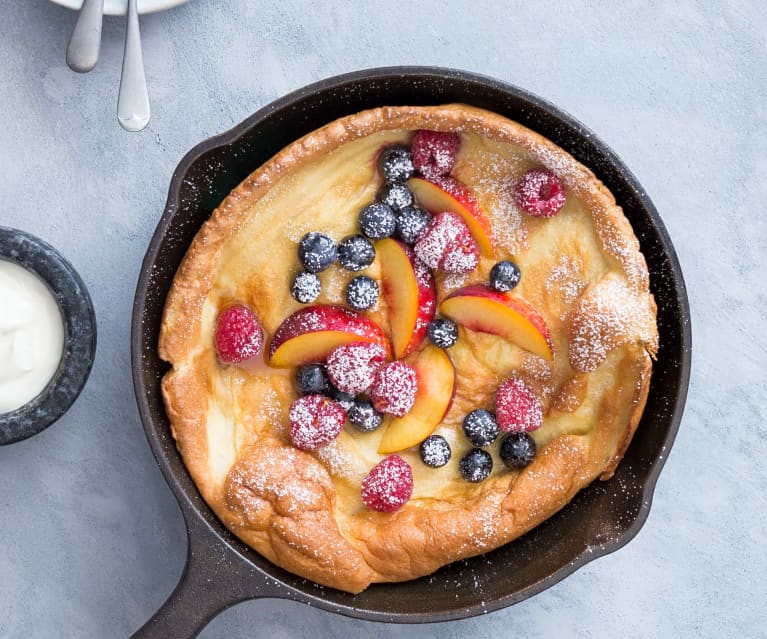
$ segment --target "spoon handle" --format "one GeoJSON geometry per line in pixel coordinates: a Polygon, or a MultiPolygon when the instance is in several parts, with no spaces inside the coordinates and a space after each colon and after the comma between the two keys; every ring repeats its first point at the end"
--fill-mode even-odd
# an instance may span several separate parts
{"type": "Polygon", "coordinates": [[[136,132],[145,128],[150,118],[150,106],[144,70],[137,5],[137,0],[129,0],[128,7],[128,16],[124,55],[118,102],[118,119],[122,127],[127,131],[136,132]]]}
{"type": "Polygon", "coordinates": [[[96,65],[99,57],[102,29],[103,7],[103,0],[84,0],[68,45],[66,61],[69,67],[79,73],[85,73],[91,71],[96,65]]]}

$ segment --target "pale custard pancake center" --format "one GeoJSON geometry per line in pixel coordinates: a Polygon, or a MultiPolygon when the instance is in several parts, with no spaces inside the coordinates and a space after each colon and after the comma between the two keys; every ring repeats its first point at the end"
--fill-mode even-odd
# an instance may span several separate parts
{"type": "MultiPolygon", "coordinates": [[[[305,233],[318,228],[337,241],[357,231],[357,211],[373,200],[381,184],[374,163],[379,148],[408,140],[407,131],[386,131],[348,144],[276,184],[269,195],[255,204],[242,229],[228,242],[206,304],[220,308],[222,300],[242,300],[253,306],[267,331],[273,332],[286,317],[301,307],[289,294],[292,271],[284,267],[296,263],[296,243],[305,233]]],[[[565,209],[551,220],[521,219],[510,188],[533,164],[521,149],[464,133],[453,175],[473,187],[480,202],[485,203],[500,241],[496,259],[514,259],[525,274],[516,290],[545,316],[553,335],[563,336],[555,346],[555,360],[550,364],[539,359],[542,391],[549,394],[573,373],[567,361],[566,331],[562,329],[569,301],[566,288],[550,284],[566,277],[566,286],[579,290],[600,279],[609,268],[602,256],[589,212],[578,198],[569,196],[565,209]],[[580,269],[569,271],[558,256],[568,256],[580,269]],[[504,245],[529,247],[517,255],[504,249],[504,245]],[[487,177],[502,173],[502,182],[487,177]]],[[[205,355],[210,361],[211,391],[221,401],[211,402],[207,422],[210,462],[221,487],[247,438],[234,437],[238,427],[281,434],[284,428],[279,419],[296,395],[284,370],[248,375],[216,365],[213,351],[205,355]],[[230,395],[236,397],[237,413],[225,416],[219,406],[230,403],[230,395]],[[250,416],[268,416],[274,418],[254,421],[250,416]]],[[[492,406],[495,389],[503,378],[523,371],[525,359],[536,357],[500,337],[461,329],[461,339],[449,350],[459,376],[453,406],[436,433],[448,438],[455,461],[472,446],[460,432],[462,417],[476,406],[492,406]]],[[[346,498],[339,501],[341,517],[364,509],[357,490],[362,476],[383,457],[376,452],[383,432],[358,433],[347,427],[333,447],[335,459],[326,464],[338,492],[346,498]]],[[[595,426],[592,417],[605,392],[611,392],[616,370],[607,361],[598,378],[590,380],[589,396],[576,412],[551,415],[533,436],[540,446],[561,435],[572,434],[587,437],[595,426]]],[[[414,469],[414,499],[462,497],[467,488],[454,463],[437,472],[422,465],[415,450],[401,453],[414,469]]],[[[351,275],[335,264],[323,274],[323,291],[317,303],[344,304],[343,290],[351,275]]],[[[440,297],[461,285],[485,282],[493,262],[488,260],[466,277],[438,276],[440,297]]],[[[383,298],[369,314],[388,332],[388,315],[383,298]]],[[[380,264],[375,263],[365,271],[374,278],[380,273],[380,264]]],[[[509,473],[496,457],[495,474],[509,473]]],[[[316,454],[320,460],[331,455],[321,450],[316,454]]],[[[213,331],[212,323],[202,331],[213,331]]]]}
{"type": "MultiPolygon", "coordinates": [[[[274,563],[319,583],[357,593],[371,583],[414,579],[458,559],[473,556],[516,538],[566,505],[576,492],[598,477],[610,478],[629,443],[644,408],[658,337],[646,266],[630,226],[612,196],[589,170],[544,138],[496,114],[463,105],[435,107],[385,107],[343,118],[292,144],[251,175],[219,207],[195,239],[177,275],[166,305],[159,352],[172,366],[162,385],[173,434],[186,464],[207,502],[233,532],[274,563]],[[292,447],[288,413],[298,396],[294,368],[270,368],[268,351],[246,366],[223,365],[217,356],[214,337],[221,312],[237,303],[253,310],[268,342],[287,318],[304,307],[291,296],[291,281],[301,269],[296,246],[308,232],[320,231],[336,242],[359,233],[358,212],[375,199],[383,182],[375,163],[381,149],[397,144],[408,145],[418,129],[458,132],[459,145],[451,176],[469,187],[489,219],[494,255],[480,254],[478,267],[462,275],[433,270],[438,305],[460,288],[487,284],[492,266],[503,260],[513,260],[523,275],[512,293],[539,312],[550,332],[550,361],[501,336],[460,327],[458,341],[446,351],[455,368],[455,397],[434,434],[444,437],[453,452],[450,461],[439,469],[423,464],[417,446],[396,453],[413,469],[412,497],[398,512],[376,512],[363,503],[360,488],[371,469],[387,456],[378,452],[387,429],[361,432],[347,422],[335,441],[308,452],[292,447]],[[478,408],[493,410],[499,384],[516,376],[534,393],[543,409],[543,426],[530,433],[538,451],[532,464],[522,470],[509,470],[492,445],[493,470],[487,480],[470,484],[459,470],[459,460],[473,447],[461,428],[467,414],[478,408]],[[542,167],[558,175],[565,185],[566,203],[554,217],[535,217],[520,210],[514,190],[529,170],[542,167]]],[[[356,274],[335,263],[321,273],[321,294],[312,304],[346,306],[345,287],[356,274]]],[[[363,314],[390,336],[393,326],[385,295],[363,314]]],[[[382,280],[382,256],[377,249],[375,261],[362,273],[378,282],[382,280]]],[[[428,345],[427,339],[403,360],[411,363],[428,345]]]]}

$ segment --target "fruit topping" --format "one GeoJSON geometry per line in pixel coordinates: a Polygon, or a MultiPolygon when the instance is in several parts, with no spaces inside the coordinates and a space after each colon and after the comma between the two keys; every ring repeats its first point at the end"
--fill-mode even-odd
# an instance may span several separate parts
{"type": "Polygon", "coordinates": [[[337,250],[339,263],[346,269],[352,271],[359,271],[363,270],[372,264],[375,258],[375,250],[371,242],[365,237],[361,235],[355,235],[344,238],[339,244],[337,250]]]}
{"type": "Polygon", "coordinates": [[[411,409],[415,401],[418,386],[416,371],[406,363],[399,361],[395,361],[379,369],[375,376],[370,392],[373,405],[378,411],[399,417],[406,415],[411,409]]]}
{"type": "Polygon", "coordinates": [[[510,261],[500,261],[493,266],[490,272],[489,281],[491,288],[499,292],[507,292],[516,287],[519,282],[521,277],[521,273],[517,265],[510,261]]]}
{"type": "Polygon", "coordinates": [[[511,469],[521,469],[529,465],[535,457],[536,451],[536,444],[533,438],[529,434],[522,432],[513,432],[505,436],[501,442],[499,454],[505,466],[511,469]]]}
{"type": "Polygon", "coordinates": [[[255,314],[249,307],[242,305],[235,305],[228,308],[221,313],[217,320],[214,340],[217,354],[220,361],[226,364],[238,364],[254,358],[261,354],[264,344],[264,332],[255,314]]]}
{"type": "Polygon", "coordinates": [[[373,240],[385,238],[393,234],[396,229],[396,215],[392,207],[385,203],[381,202],[373,202],[362,209],[358,219],[361,229],[365,236],[373,240]]]}
{"type": "Polygon", "coordinates": [[[419,448],[419,453],[424,464],[433,468],[438,468],[447,464],[451,457],[451,449],[447,440],[440,435],[429,435],[421,444],[419,448]]]}
{"type": "Polygon", "coordinates": [[[346,303],[356,311],[364,311],[373,307],[378,300],[378,283],[373,278],[366,275],[358,275],[346,285],[346,303]]]}
{"type": "Polygon", "coordinates": [[[566,194],[564,184],[558,176],[545,169],[532,169],[525,174],[515,190],[515,196],[518,206],[528,214],[538,217],[551,217],[557,214],[562,208],[566,200],[566,194]]]}
{"type": "Polygon", "coordinates": [[[488,216],[482,208],[471,190],[464,184],[449,175],[431,180],[416,178],[411,179],[408,183],[412,190],[416,199],[422,207],[434,214],[447,211],[460,216],[469,228],[477,244],[482,255],[490,258],[494,257],[492,228],[488,216]]]}
{"type": "Polygon", "coordinates": [[[549,361],[553,358],[550,334],[543,317],[528,303],[523,299],[495,291],[484,285],[472,285],[458,290],[449,295],[440,305],[439,312],[451,318],[464,327],[476,331],[497,335],[522,348],[549,361]]]}
{"type": "Polygon", "coordinates": [[[298,368],[296,375],[296,385],[298,390],[302,395],[315,394],[326,394],[329,389],[329,380],[324,366],[320,364],[306,364],[298,368]]]}
{"type": "Polygon", "coordinates": [[[398,240],[384,239],[377,244],[381,263],[381,278],[384,297],[388,306],[394,354],[396,358],[403,357],[416,349],[424,339],[429,324],[436,310],[436,288],[430,270],[416,258],[411,248],[398,240]]]}
{"type": "Polygon", "coordinates": [[[478,247],[469,229],[461,217],[454,213],[444,212],[435,216],[416,242],[414,249],[418,258],[426,264],[429,268],[442,270],[449,273],[466,273],[475,269],[478,263],[478,247]]]}
{"type": "Polygon", "coordinates": [[[493,461],[491,455],[487,452],[479,448],[472,448],[459,462],[459,470],[462,477],[469,482],[476,483],[484,481],[491,473],[493,466],[493,461]]]}
{"type": "Polygon", "coordinates": [[[374,467],[363,480],[361,490],[361,497],[364,504],[372,509],[383,512],[393,512],[401,508],[410,498],[413,488],[413,477],[412,470],[408,463],[396,454],[385,458],[374,467]]]}
{"type": "Polygon", "coordinates": [[[431,342],[436,346],[443,349],[448,348],[454,345],[458,338],[458,325],[454,321],[447,318],[437,318],[430,323],[428,329],[428,335],[431,342]]]}
{"type": "Polygon", "coordinates": [[[306,271],[312,273],[316,273],[326,270],[336,259],[336,246],[332,239],[326,235],[318,232],[311,232],[303,236],[300,241],[298,250],[299,258],[306,271]]]}
{"type": "Polygon", "coordinates": [[[499,428],[495,416],[489,411],[482,409],[475,409],[468,414],[464,419],[463,424],[463,430],[466,436],[474,446],[481,447],[487,446],[493,443],[496,439],[499,432],[499,428]]]}
{"type": "Polygon", "coordinates": [[[375,410],[372,404],[367,401],[357,400],[348,411],[347,416],[351,424],[358,430],[364,432],[371,432],[377,429],[381,426],[383,419],[383,415],[375,410]]]}
{"type": "Polygon", "coordinates": [[[301,397],[293,401],[289,410],[290,434],[293,445],[302,450],[313,450],[329,443],[337,437],[343,426],[346,416],[340,405],[334,401],[322,395],[314,394],[301,397]]]}
{"type": "Polygon", "coordinates": [[[292,283],[291,289],[291,293],[294,299],[300,303],[306,304],[315,301],[320,294],[321,290],[321,285],[319,277],[315,274],[306,271],[302,271],[296,275],[292,283]]]}
{"type": "Polygon", "coordinates": [[[330,384],[326,395],[335,400],[345,413],[347,413],[355,403],[355,396],[345,392],[330,384]]]}
{"type": "Polygon", "coordinates": [[[385,426],[386,430],[379,444],[378,452],[383,454],[395,452],[417,445],[434,432],[450,409],[454,398],[456,383],[455,369],[451,360],[444,351],[428,344],[418,355],[412,366],[416,372],[418,386],[413,406],[409,413],[403,417],[387,417],[385,426]]]}
{"type": "Polygon", "coordinates": [[[378,194],[378,200],[382,203],[387,205],[397,212],[411,206],[414,202],[413,193],[406,184],[395,183],[393,184],[387,184],[382,187],[378,194]]]}
{"type": "Polygon", "coordinates": [[[352,342],[365,341],[378,343],[388,352],[390,346],[387,338],[376,323],[360,314],[340,306],[330,306],[319,305],[301,308],[283,321],[272,338],[269,349],[270,365],[279,368],[283,368],[325,361],[328,353],[338,346],[352,342]]]}
{"type": "Polygon", "coordinates": [[[422,175],[428,178],[434,178],[449,174],[454,165],[459,141],[458,134],[451,132],[441,132],[426,130],[419,130],[414,136],[412,142],[412,153],[414,166],[422,175]]]}
{"type": "Polygon", "coordinates": [[[429,224],[432,218],[431,214],[419,207],[415,206],[410,206],[401,210],[397,219],[397,232],[401,240],[406,243],[411,245],[415,243],[420,235],[429,224]]]}
{"type": "Polygon", "coordinates": [[[414,175],[415,169],[411,153],[406,147],[400,145],[396,145],[385,148],[379,155],[377,164],[380,173],[387,183],[391,183],[404,182],[414,175]]]}
{"type": "Polygon", "coordinates": [[[535,394],[520,378],[512,377],[502,383],[497,391],[495,404],[496,412],[496,418],[501,429],[508,432],[531,432],[541,427],[543,422],[543,413],[541,404],[535,394]]]}
{"type": "Polygon", "coordinates": [[[337,389],[354,396],[364,392],[372,385],[377,370],[386,362],[386,351],[380,345],[369,342],[354,342],[336,348],[328,354],[326,366],[328,376],[337,389]]]}

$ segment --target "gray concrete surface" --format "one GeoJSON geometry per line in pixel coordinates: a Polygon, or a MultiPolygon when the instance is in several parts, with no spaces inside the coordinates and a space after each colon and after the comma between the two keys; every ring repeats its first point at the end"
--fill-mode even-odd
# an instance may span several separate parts
{"type": "Polygon", "coordinates": [[[609,2],[474,2],[470,11],[463,1],[389,2],[194,0],[179,9],[141,19],[154,117],[148,130],[135,136],[119,130],[115,116],[123,33],[121,19],[106,20],[101,64],[90,75],[77,76],[65,68],[64,53],[75,15],[43,0],[0,0],[0,224],[26,229],[54,244],[70,258],[90,288],[99,317],[99,350],[90,383],[69,414],[46,433],[0,451],[0,638],[95,638],[127,636],[152,614],[174,587],[183,565],[185,541],[181,517],[145,442],[132,397],[128,343],[132,298],[141,258],[161,212],[171,171],[185,152],[201,139],[225,130],[271,100],[310,81],[350,70],[393,64],[434,64],[478,71],[520,85],[556,103],[595,130],[632,168],[660,210],[685,268],[693,314],[693,374],[686,416],[658,486],[649,520],[637,538],[621,551],[592,563],[550,590],[517,606],[479,618],[443,625],[396,627],[351,620],[297,604],[275,601],[250,601],[224,612],[205,629],[201,637],[515,637],[765,637],[763,602],[767,601],[767,463],[765,295],[767,170],[767,23],[761,2],[633,2],[616,11],[609,2]]]}

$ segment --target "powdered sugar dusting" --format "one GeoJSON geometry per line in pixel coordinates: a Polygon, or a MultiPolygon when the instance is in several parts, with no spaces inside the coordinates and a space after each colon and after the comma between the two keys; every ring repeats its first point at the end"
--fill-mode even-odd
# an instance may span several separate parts
{"type": "Polygon", "coordinates": [[[275,432],[282,436],[285,436],[286,427],[284,423],[282,412],[282,406],[279,397],[273,388],[265,387],[261,392],[258,411],[256,418],[259,422],[270,425],[275,432]]]}
{"type": "Polygon", "coordinates": [[[443,283],[443,288],[447,291],[453,290],[459,288],[463,286],[467,280],[467,273],[455,273],[453,274],[449,274],[444,278],[443,283]]]}
{"type": "Polygon", "coordinates": [[[499,154],[489,154],[485,159],[487,164],[476,181],[476,187],[477,191],[484,194],[483,204],[490,220],[493,231],[493,239],[498,248],[504,249],[511,254],[519,254],[528,248],[528,231],[522,214],[517,205],[514,194],[516,183],[516,176],[519,172],[512,161],[499,154]]]}
{"type": "Polygon", "coordinates": [[[386,351],[378,344],[366,342],[355,342],[335,348],[327,357],[327,372],[331,380],[336,387],[345,392],[354,395],[366,392],[373,382],[376,371],[384,364],[386,357],[386,351]]]}
{"type": "Polygon", "coordinates": [[[553,266],[544,284],[545,289],[549,295],[557,295],[561,297],[565,309],[560,316],[562,320],[566,319],[567,311],[582,293],[586,285],[580,277],[583,267],[581,257],[574,255],[562,254],[557,263],[553,266]]]}
{"type": "Polygon", "coordinates": [[[230,475],[230,484],[228,500],[234,500],[243,510],[248,519],[257,520],[261,511],[267,502],[281,515],[289,515],[297,511],[322,508],[326,497],[324,492],[328,486],[328,479],[326,471],[318,465],[301,464],[297,452],[284,448],[264,447],[257,458],[246,458],[237,464],[230,475]]]}
{"type": "Polygon", "coordinates": [[[495,406],[498,423],[502,430],[512,432],[531,432],[541,427],[543,422],[543,414],[540,402],[533,392],[520,378],[510,377],[497,390],[495,406]]]}
{"type": "Polygon", "coordinates": [[[376,375],[371,390],[371,398],[376,410],[399,417],[403,416],[410,411],[414,403],[417,390],[417,378],[415,370],[410,366],[400,361],[395,361],[380,369],[376,375]]]}
{"type": "Polygon", "coordinates": [[[657,333],[651,307],[646,298],[638,296],[618,276],[608,276],[588,289],[574,307],[571,316],[569,355],[571,366],[583,372],[591,372],[599,366],[611,350],[621,344],[634,340],[645,343],[653,353],[657,347],[657,333]]]}
{"type": "Polygon", "coordinates": [[[293,401],[289,410],[290,434],[293,445],[302,450],[311,450],[325,445],[336,438],[340,432],[345,421],[345,413],[339,404],[321,395],[307,395],[293,401]]]}
{"type": "Polygon", "coordinates": [[[288,220],[283,227],[286,237],[293,243],[298,243],[305,234],[311,230],[310,228],[312,221],[297,217],[288,220]]]}
{"type": "Polygon", "coordinates": [[[526,213],[539,217],[551,217],[557,214],[566,201],[566,195],[563,183],[557,175],[542,169],[530,169],[523,177],[515,189],[515,197],[518,204],[526,213]]]}
{"type": "Polygon", "coordinates": [[[417,257],[430,268],[435,269],[439,268],[450,273],[464,273],[474,270],[478,263],[478,247],[467,225],[459,215],[449,212],[443,212],[436,216],[419,238],[414,248],[417,257]]]}
{"type": "Polygon", "coordinates": [[[318,449],[315,452],[316,457],[325,464],[331,474],[337,477],[353,479],[352,472],[356,461],[351,451],[346,448],[336,439],[325,446],[318,449]]]}
{"type": "Polygon", "coordinates": [[[361,495],[363,503],[373,509],[384,512],[394,512],[403,506],[410,498],[413,488],[413,476],[411,467],[399,455],[391,455],[380,462],[371,470],[362,482],[361,495]]]}
{"type": "Polygon", "coordinates": [[[644,279],[646,275],[646,266],[639,250],[638,242],[635,237],[630,238],[616,227],[614,220],[608,215],[595,216],[594,222],[604,250],[615,258],[622,266],[630,283],[638,288],[645,285],[644,279]]]}

